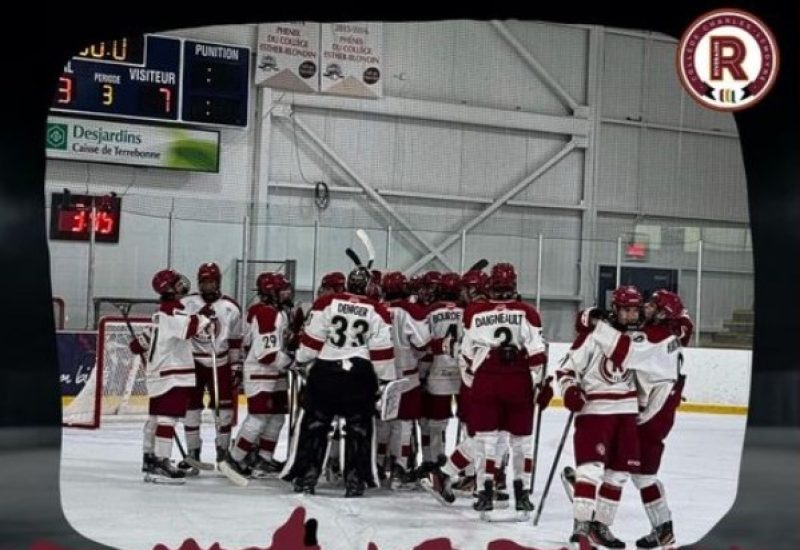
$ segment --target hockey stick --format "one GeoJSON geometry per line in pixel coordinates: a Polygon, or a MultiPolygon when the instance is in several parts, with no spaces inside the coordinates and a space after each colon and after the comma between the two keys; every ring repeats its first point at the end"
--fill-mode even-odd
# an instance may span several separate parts
{"type": "MultiPolygon", "coordinates": [[[[532,468],[529,492],[532,496],[534,492],[535,479],[538,462],[538,453],[540,437],[540,432],[543,409],[536,404],[535,403],[536,411],[536,422],[532,460],[532,468]]],[[[549,383],[549,380],[545,377],[543,384],[549,383]]],[[[545,367],[545,374],[546,376],[546,364],[545,367]]]]}
{"type": "Polygon", "coordinates": [[[345,251],[348,257],[354,262],[357,267],[362,267],[362,264],[361,260],[357,254],[352,249],[348,247],[345,251]]]}
{"type": "Polygon", "coordinates": [[[536,526],[540,517],[543,507],[545,499],[549,491],[550,486],[562,452],[564,444],[573,420],[574,412],[570,412],[558,447],[552,465],[544,490],[537,509],[533,524],[536,526]]]}
{"type": "Polygon", "coordinates": [[[467,270],[467,272],[477,271],[481,271],[489,265],[489,264],[488,260],[484,259],[480,259],[467,270]]]}
{"type": "Polygon", "coordinates": [[[366,249],[368,254],[368,258],[367,269],[371,269],[375,259],[375,250],[371,241],[369,237],[366,232],[362,229],[357,229],[356,232],[357,237],[359,238],[366,249]]]}
{"type": "Polygon", "coordinates": [[[215,431],[217,435],[220,433],[221,421],[219,399],[219,388],[216,355],[216,346],[214,325],[212,320],[210,325],[211,329],[211,344],[212,354],[211,352],[212,366],[213,396],[214,402],[214,413],[215,431]]]}
{"type": "MultiPolygon", "coordinates": [[[[536,409],[536,414],[534,442],[532,458],[532,467],[529,494],[533,495],[534,491],[535,478],[538,462],[538,451],[539,447],[541,422],[543,410],[542,410],[535,401],[534,405],[536,409]]],[[[542,379],[542,388],[546,383],[548,386],[552,379],[547,379],[547,362],[545,362],[543,366],[542,379]]],[[[545,341],[545,357],[549,356],[549,344],[545,341]]]]}

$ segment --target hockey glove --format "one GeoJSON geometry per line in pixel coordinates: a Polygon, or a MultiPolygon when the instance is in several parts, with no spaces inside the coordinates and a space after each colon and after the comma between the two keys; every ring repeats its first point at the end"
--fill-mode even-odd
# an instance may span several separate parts
{"type": "Polygon", "coordinates": [[[139,355],[146,354],[149,349],[143,345],[138,338],[132,340],[129,344],[129,348],[133,354],[139,355]]]}
{"type": "Polygon", "coordinates": [[[572,412],[577,413],[582,410],[586,402],[586,396],[584,391],[576,385],[571,385],[565,390],[563,398],[565,407],[572,412]]]}
{"type": "Polygon", "coordinates": [[[554,394],[553,389],[551,385],[552,377],[547,377],[542,384],[537,387],[536,403],[540,410],[545,410],[548,406],[554,394]]]}

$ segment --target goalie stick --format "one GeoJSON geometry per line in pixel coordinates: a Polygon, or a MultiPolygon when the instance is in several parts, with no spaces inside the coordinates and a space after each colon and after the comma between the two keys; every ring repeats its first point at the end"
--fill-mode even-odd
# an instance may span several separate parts
{"type": "Polygon", "coordinates": [[[366,232],[362,229],[357,229],[356,232],[357,237],[360,239],[367,251],[368,257],[367,269],[371,269],[375,259],[375,250],[371,241],[369,237],[366,232]]]}

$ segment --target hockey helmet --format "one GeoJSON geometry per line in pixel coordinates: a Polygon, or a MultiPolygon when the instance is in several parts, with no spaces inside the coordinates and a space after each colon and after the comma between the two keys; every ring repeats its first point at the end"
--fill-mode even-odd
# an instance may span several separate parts
{"type": "Polygon", "coordinates": [[[637,307],[642,305],[643,299],[640,291],[633,285],[618,286],[614,291],[613,290],[611,304],[616,307],[637,307]]]}
{"type": "Polygon", "coordinates": [[[515,291],[517,286],[517,275],[514,266],[509,263],[498,263],[493,266],[489,278],[489,288],[494,291],[515,291]]]}
{"type": "Polygon", "coordinates": [[[151,283],[154,291],[160,295],[175,293],[175,285],[178,283],[180,275],[175,271],[171,269],[166,269],[158,271],[153,277],[151,283]]]}

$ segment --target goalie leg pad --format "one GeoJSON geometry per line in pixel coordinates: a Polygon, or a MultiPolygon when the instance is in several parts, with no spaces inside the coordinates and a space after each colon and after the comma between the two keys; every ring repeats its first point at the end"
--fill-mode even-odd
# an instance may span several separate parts
{"type": "Polygon", "coordinates": [[[373,455],[373,421],[371,415],[362,415],[356,414],[346,417],[345,444],[345,461],[344,476],[346,480],[355,479],[374,487],[377,481],[373,475],[374,468],[373,455]]]}
{"type": "Polygon", "coordinates": [[[328,440],[327,436],[333,416],[318,410],[303,410],[299,428],[295,435],[296,443],[290,456],[285,469],[282,473],[282,479],[290,481],[298,477],[308,479],[315,478],[319,476],[324,458],[328,440]]]}

